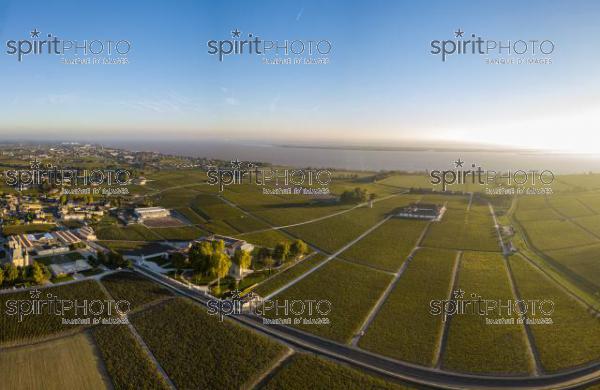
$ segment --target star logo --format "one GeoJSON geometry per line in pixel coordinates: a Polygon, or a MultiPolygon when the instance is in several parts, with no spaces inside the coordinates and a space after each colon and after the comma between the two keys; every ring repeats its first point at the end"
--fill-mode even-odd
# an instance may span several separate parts
{"type": "Polygon", "coordinates": [[[30,32],[32,38],[36,38],[39,37],[40,32],[36,29],[34,29],[34,30],[30,32]]]}
{"type": "Polygon", "coordinates": [[[36,289],[30,291],[30,295],[31,299],[39,299],[41,292],[40,290],[36,289]]]}
{"type": "Polygon", "coordinates": [[[455,33],[455,37],[461,37],[462,39],[464,32],[465,31],[463,31],[459,28],[458,30],[453,33],[455,33]]]}
{"type": "Polygon", "coordinates": [[[462,299],[464,297],[465,291],[461,289],[458,289],[453,291],[453,298],[456,299],[462,299]]]}
{"type": "Polygon", "coordinates": [[[231,298],[234,300],[239,300],[241,297],[241,291],[237,289],[231,291],[231,298]]]}
{"type": "Polygon", "coordinates": [[[41,164],[36,158],[35,160],[34,160],[30,162],[30,166],[32,170],[36,170],[40,168],[41,164]]]}
{"type": "Polygon", "coordinates": [[[239,169],[241,167],[242,163],[237,159],[236,160],[232,160],[230,163],[233,168],[235,169],[239,169]]]}
{"type": "Polygon", "coordinates": [[[454,161],[455,166],[456,168],[461,167],[463,167],[464,161],[463,161],[459,158],[458,160],[454,161]]]}
{"type": "Polygon", "coordinates": [[[239,38],[241,33],[241,31],[240,31],[236,28],[235,30],[231,31],[232,37],[237,38],[239,38]]]}

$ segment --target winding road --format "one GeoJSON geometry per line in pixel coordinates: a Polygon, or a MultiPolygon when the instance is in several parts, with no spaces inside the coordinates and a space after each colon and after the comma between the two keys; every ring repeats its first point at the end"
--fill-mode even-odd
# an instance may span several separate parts
{"type": "MultiPolygon", "coordinates": [[[[370,352],[319,337],[290,327],[279,325],[267,325],[263,324],[262,318],[250,313],[232,316],[228,317],[243,325],[301,350],[309,351],[383,376],[393,380],[399,380],[436,388],[455,389],[496,389],[500,388],[511,389],[568,389],[600,382],[600,362],[556,374],[547,374],[529,377],[519,376],[491,376],[464,374],[445,371],[438,369],[425,367],[384,357],[370,352]]],[[[176,282],[165,276],[136,265],[133,270],[176,292],[206,306],[211,297],[188,288],[176,282]]]]}

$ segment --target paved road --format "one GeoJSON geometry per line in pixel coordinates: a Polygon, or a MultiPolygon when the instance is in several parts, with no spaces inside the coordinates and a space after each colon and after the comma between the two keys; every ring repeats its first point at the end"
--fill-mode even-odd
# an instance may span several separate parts
{"type": "MultiPolygon", "coordinates": [[[[279,325],[265,325],[260,317],[250,314],[243,314],[229,317],[237,322],[271,337],[282,341],[296,348],[308,351],[359,367],[391,379],[407,381],[414,383],[438,388],[459,389],[488,389],[497,388],[514,389],[569,389],[586,384],[600,382],[600,362],[558,374],[529,377],[513,377],[472,375],[448,372],[437,369],[428,368],[391,359],[362,350],[355,347],[334,342],[290,327],[279,325]]],[[[209,297],[205,295],[189,289],[166,277],[135,265],[135,270],[182,295],[186,296],[204,305],[208,303],[209,297]]]]}

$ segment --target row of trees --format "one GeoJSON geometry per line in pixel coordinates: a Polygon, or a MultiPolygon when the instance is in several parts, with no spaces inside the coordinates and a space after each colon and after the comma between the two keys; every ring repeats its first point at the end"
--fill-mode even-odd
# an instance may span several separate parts
{"type": "Polygon", "coordinates": [[[11,263],[4,264],[0,270],[0,286],[6,287],[16,285],[14,284],[30,282],[36,284],[41,284],[45,282],[50,278],[51,274],[47,266],[38,262],[34,262],[32,265],[24,267],[17,267],[11,263]]]}
{"type": "Polygon", "coordinates": [[[220,279],[225,277],[228,273],[233,263],[242,269],[247,269],[250,267],[252,258],[249,252],[238,249],[230,259],[225,250],[225,243],[221,240],[214,241],[204,241],[192,244],[187,259],[182,253],[176,253],[171,256],[171,263],[176,269],[191,268],[198,274],[205,276],[215,276],[218,280],[220,286],[220,279]]]}
{"type": "Polygon", "coordinates": [[[213,276],[217,278],[220,285],[220,279],[225,277],[233,264],[237,265],[240,269],[248,269],[252,266],[253,260],[261,263],[270,270],[276,264],[280,265],[290,259],[306,254],[309,250],[308,245],[301,240],[297,240],[291,243],[287,242],[280,242],[273,249],[265,247],[256,248],[253,254],[240,249],[236,250],[231,258],[227,254],[225,250],[225,243],[221,240],[205,241],[194,243],[190,249],[187,257],[180,253],[176,253],[172,254],[170,259],[172,266],[178,270],[187,268],[191,268],[198,274],[205,276],[213,276]]]}
{"type": "Polygon", "coordinates": [[[256,253],[256,259],[271,271],[271,268],[275,265],[280,265],[289,260],[308,253],[309,249],[308,245],[303,241],[298,239],[290,244],[288,241],[283,241],[276,244],[274,248],[260,247],[256,253]]]}

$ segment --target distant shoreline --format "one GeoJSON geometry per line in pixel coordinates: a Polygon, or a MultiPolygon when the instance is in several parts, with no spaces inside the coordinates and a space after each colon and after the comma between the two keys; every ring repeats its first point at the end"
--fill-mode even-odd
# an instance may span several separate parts
{"type": "Polygon", "coordinates": [[[535,149],[520,149],[498,148],[481,148],[439,147],[413,146],[362,146],[342,145],[338,146],[332,145],[303,145],[281,144],[275,144],[272,146],[285,148],[304,149],[340,150],[359,151],[377,151],[400,152],[480,152],[503,153],[535,154],[543,152],[543,151],[535,149]]]}

